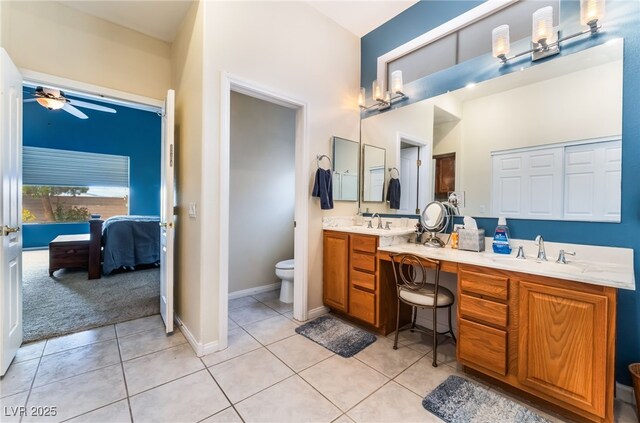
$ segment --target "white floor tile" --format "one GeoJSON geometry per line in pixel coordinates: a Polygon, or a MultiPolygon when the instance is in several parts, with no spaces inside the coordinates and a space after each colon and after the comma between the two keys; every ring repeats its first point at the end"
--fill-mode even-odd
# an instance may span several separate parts
{"type": "Polygon", "coordinates": [[[411,390],[418,395],[424,397],[450,376],[455,374],[462,375],[449,366],[441,364],[434,368],[432,365],[432,357],[426,356],[407,369],[394,379],[398,383],[411,390]]]}
{"type": "Polygon", "coordinates": [[[201,357],[206,366],[211,366],[222,362],[254,350],[261,348],[261,344],[258,342],[242,328],[239,327],[236,329],[228,331],[228,346],[226,349],[201,357]]]}
{"type": "Polygon", "coordinates": [[[393,378],[399,374],[421,358],[424,354],[404,346],[399,345],[397,350],[393,350],[393,341],[386,338],[379,337],[375,342],[354,356],[358,359],[389,377],[393,378]]]}
{"type": "Polygon", "coordinates": [[[129,408],[128,401],[125,399],[79,416],[67,421],[69,423],[131,423],[131,418],[129,408]]]}
{"type": "Polygon", "coordinates": [[[269,345],[267,348],[288,366],[296,372],[299,372],[333,355],[334,353],[314,342],[300,335],[295,335],[269,345]]]}
{"type": "Polygon", "coordinates": [[[250,296],[246,296],[244,297],[237,298],[235,299],[229,300],[228,305],[228,310],[232,310],[238,308],[245,307],[253,304],[258,303],[258,300],[250,296]]]}
{"type": "Polygon", "coordinates": [[[34,377],[39,363],[39,359],[34,359],[32,360],[11,364],[5,375],[0,380],[0,398],[12,395],[20,392],[27,391],[30,389],[34,377]]]}
{"type": "Polygon", "coordinates": [[[232,402],[234,404],[292,375],[294,373],[272,354],[264,348],[262,348],[209,368],[216,380],[232,402]]]}
{"type": "Polygon", "coordinates": [[[17,363],[41,357],[45,347],[46,341],[42,341],[36,342],[23,345],[19,348],[15,357],[12,363],[17,363]]]}
{"type": "Polygon", "coordinates": [[[244,423],[240,417],[234,409],[233,407],[230,407],[202,421],[201,423],[244,423]]]}
{"type": "Polygon", "coordinates": [[[615,415],[615,423],[632,423],[640,421],[640,416],[637,416],[637,412],[635,407],[631,404],[618,400],[616,400],[614,405],[615,415]]]}
{"type": "Polygon", "coordinates": [[[228,318],[228,331],[230,331],[234,329],[239,328],[239,325],[236,323],[230,318],[228,318]]]}
{"type": "MultiPolygon", "coordinates": [[[[437,346],[437,362],[444,364],[453,365],[457,362],[456,355],[456,345],[449,341],[444,342],[437,346]]],[[[433,353],[432,351],[427,354],[431,357],[433,357],[433,353]]]]}
{"type": "Polygon", "coordinates": [[[166,334],[164,327],[158,328],[120,338],[118,338],[122,359],[127,360],[158,351],[182,344],[187,342],[181,332],[177,330],[172,334],[166,334]]]}
{"type": "Polygon", "coordinates": [[[32,389],[27,406],[56,406],[57,416],[50,418],[46,418],[35,416],[23,419],[23,422],[61,421],[87,412],[126,398],[126,392],[120,363],[112,366],[73,377],[32,389]]]}
{"type": "Polygon", "coordinates": [[[367,366],[354,358],[345,358],[335,355],[334,356],[300,373],[300,376],[304,379],[343,411],[347,411],[389,381],[387,377],[367,366]]]}
{"type": "MultiPolygon", "coordinates": [[[[432,349],[433,342],[433,338],[429,335],[423,332],[406,330],[399,333],[398,345],[403,345],[415,350],[424,354],[429,353],[432,349]]],[[[392,333],[386,337],[392,341],[394,340],[395,333],[392,333]]]]}
{"type": "Polygon", "coordinates": [[[270,301],[275,299],[279,299],[280,291],[279,289],[274,289],[276,290],[272,290],[265,292],[253,295],[254,298],[259,301],[262,302],[270,301]]]}
{"type": "Polygon", "coordinates": [[[120,363],[120,357],[118,349],[117,340],[113,340],[96,343],[64,351],[54,354],[43,356],[35,379],[34,386],[41,386],[46,384],[101,368],[120,363]]]}
{"type": "Polygon", "coordinates": [[[121,323],[115,325],[118,337],[122,337],[136,333],[151,330],[151,329],[164,328],[164,324],[160,315],[155,315],[146,317],[125,322],[121,323]]]}
{"type": "Polygon", "coordinates": [[[129,395],[134,395],[141,392],[198,371],[204,369],[202,361],[197,357],[189,344],[181,344],[181,345],[123,362],[129,395]]]}
{"type": "Polygon", "coordinates": [[[18,423],[21,418],[21,411],[20,407],[25,407],[28,395],[28,391],[26,391],[21,393],[1,398],[0,401],[0,420],[3,423],[18,423]]]}
{"type": "Polygon", "coordinates": [[[208,372],[204,370],[131,397],[130,401],[133,418],[136,423],[153,422],[196,422],[214,414],[230,405],[208,372]]]}
{"type": "Polygon", "coordinates": [[[112,325],[108,326],[97,328],[60,337],[47,340],[44,352],[45,355],[51,354],[70,349],[102,341],[110,340],[116,338],[115,327],[112,325]]]}
{"type": "Polygon", "coordinates": [[[229,311],[229,317],[236,323],[241,326],[245,326],[249,324],[273,317],[279,316],[279,313],[261,303],[256,303],[245,307],[239,308],[229,311]]]}
{"type": "Polygon", "coordinates": [[[301,422],[331,422],[341,414],[340,410],[302,380],[299,376],[295,375],[237,404],[236,408],[245,422],[274,422],[285,423],[290,422],[294,423],[301,422]]]}
{"type": "Polygon", "coordinates": [[[243,328],[263,345],[267,345],[278,341],[296,334],[295,330],[297,325],[290,320],[283,316],[280,315],[248,325],[243,328]]]}
{"type": "Polygon", "coordinates": [[[268,300],[261,302],[264,304],[278,312],[282,314],[293,310],[293,303],[286,303],[282,302],[278,299],[274,299],[272,300],[268,300]]]}
{"type": "Polygon", "coordinates": [[[421,406],[422,398],[414,393],[392,381],[386,385],[348,412],[347,415],[353,420],[358,423],[371,422],[435,422],[439,420],[421,406]]]}
{"type": "Polygon", "coordinates": [[[352,419],[351,419],[345,414],[344,414],[338,418],[331,423],[354,423],[352,419]]]}

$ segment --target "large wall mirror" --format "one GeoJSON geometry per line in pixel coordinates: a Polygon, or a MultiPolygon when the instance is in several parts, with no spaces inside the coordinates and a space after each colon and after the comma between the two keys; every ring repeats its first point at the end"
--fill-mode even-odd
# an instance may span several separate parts
{"type": "Polygon", "coordinates": [[[363,165],[362,169],[363,175],[363,201],[368,202],[384,202],[385,175],[386,153],[385,149],[371,145],[364,144],[363,147],[363,165]]]}
{"type": "MultiPolygon", "coordinates": [[[[399,168],[404,180],[411,174],[417,175],[418,181],[428,199],[445,199],[452,190],[461,194],[461,214],[482,217],[504,216],[508,218],[620,222],[621,195],[622,109],[622,87],[623,39],[618,39],[596,47],[538,64],[529,68],[367,118],[362,121],[362,142],[388,150],[387,166],[399,168]],[[403,137],[425,140],[426,144],[421,150],[421,167],[418,173],[403,161],[405,146],[403,137]]],[[[394,212],[383,205],[369,205],[373,212],[394,212]]],[[[402,195],[418,195],[403,187],[402,195]]],[[[369,201],[365,190],[363,201],[369,201]]]]}
{"type": "Polygon", "coordinates": [[[359,173],[359,157],[360,143],[339,137],[333,137],[333,199],[337,201],[358,201],[359,173]]]}

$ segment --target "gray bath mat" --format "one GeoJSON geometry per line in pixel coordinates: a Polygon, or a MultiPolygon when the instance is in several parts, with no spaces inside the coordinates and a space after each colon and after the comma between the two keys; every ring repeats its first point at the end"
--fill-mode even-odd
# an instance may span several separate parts
{"type": "Polygon", "coordinates": [[[534,423],[550,423],[549,421],[525,407],[462,377],[452,375],[424,398],[422,403],[423,407],[446,422],[453,422],[460,423],[464,422],[485,423],[503,422],[534,423]]]}
{"type": "Polygon", "coordinates": [[[316,319],[298,327],[294,330],[298,333],[323,346],[333,352],[343,357],[350,357],[356,354],[377,340],[375,336],[361,329],[349,325],[331,316],[322,316],[316,319]]]}

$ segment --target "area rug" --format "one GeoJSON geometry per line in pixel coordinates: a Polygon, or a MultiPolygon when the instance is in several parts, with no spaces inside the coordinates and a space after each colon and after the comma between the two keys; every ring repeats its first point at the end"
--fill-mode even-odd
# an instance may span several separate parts
{"type": "Polygon", "coordinates": [[[325,315],[298,327],[294,330],[299,334],[302,335],[341,356],[347,358],[356,354],[377,340],[374,335],[363,330],[349,325],[334,317],[325,315]]]}
{"type": "Polygon", "coordinates": [[[25,343],[143,317],[159,314],[160,274],[157,268],[119,273],[93,280],[88,280],[86,271],[65,269],[56,271],[53,278],[48,275],[48,250],[23,252],[23,330],[25,343]]]}
{"type": "Polygon", "coordinates": [[[422,403],[423,407],[446,422],[453,422],[460,423],[464,422],[485,423],[503,422],[534,423],[549,423],[551,422],[525,407],[480,385],[462,377],[452,375],[424,398],[422,403]]]}

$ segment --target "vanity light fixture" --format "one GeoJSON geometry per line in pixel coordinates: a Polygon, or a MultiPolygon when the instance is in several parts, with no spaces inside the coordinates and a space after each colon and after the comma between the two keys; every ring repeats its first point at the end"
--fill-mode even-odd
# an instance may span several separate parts
{"type": "Polygon", "coordinates": [[[364,110],[375,108],[379,110],[384,110],[388,108],[393,104],[408,98],[403,92],[403,82],[402,71],[398,70],[391,73],[391,91],[383,92],[382,87],[378,80],[373,81],[372,88],[372,97],[376,103],[367,107],[366,102],[366,98],[365,89],[361,87],[359,95],[359,107],[364,110]]]}
{"type": "Polygon", "coordinates": [[[553,8],[549,6],[536,10],[532,17],[532,49],[508,57],[510,50],[509,25],[502,25],[492,30],[492,55],[504,64],[513,59],[531,53],[531,60],[535,61],[559,53],[561,43],[570,39],[587,34],[592,35],[597,33],[601,28],[599,24],[604,15],[605,0],[580,0],[580,22],[589,28],[580,32],[558,39],[558,32],[553,29],[553,8]]]}

